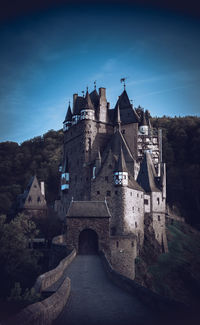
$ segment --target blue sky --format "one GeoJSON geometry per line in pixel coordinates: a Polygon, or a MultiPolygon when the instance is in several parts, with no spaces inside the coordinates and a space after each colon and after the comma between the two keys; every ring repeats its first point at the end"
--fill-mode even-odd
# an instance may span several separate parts
{"type": "Polygon", "coordinates": [[[97,87],[107,87],[107,96],[112,108],[123,90],[120,78],[127,77],[126,86],[129,98],[133,100],[134,106],[140,105],[151,112],[152,116],[158,116],[167,115],[172,116],[199,115],[200,91],[200,24],[197,19],[182,14],[142,7],[136,7],[130,4],[123,5],[119,3],[114,7],[110,5],[92,5],[67,6],[20,16],[1,23],[0,30],[0,111],[1,115],[0,130],[0,141],[15,141],[20,142],[42,134],[51,129],[57,130],[61,128],[68,104],[75,92],[79,93],[89,87],[89,91],[93,91],[93,82],[97,80],[97,87]]]}

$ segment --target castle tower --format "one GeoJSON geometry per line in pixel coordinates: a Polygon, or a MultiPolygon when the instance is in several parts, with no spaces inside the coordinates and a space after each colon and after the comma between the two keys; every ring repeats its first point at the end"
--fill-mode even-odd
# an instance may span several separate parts
{"type": "Polygon", "coordinates": [[[70,104],[69,104],[67,112],[65,119],[63,123],[63,130],[64,132],[68,130],[72,123],[72,114],[70,104]]]}

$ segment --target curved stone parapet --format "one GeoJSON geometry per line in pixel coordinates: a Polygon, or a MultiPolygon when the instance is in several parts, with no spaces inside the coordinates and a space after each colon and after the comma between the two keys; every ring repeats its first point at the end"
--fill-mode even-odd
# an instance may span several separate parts
{"type": "Polygon", "coordinates": [[[63,309],[69,297],[71,287],[71,283],[69,278],[67,277],[57,291],[49,297],[42,301],[33,304],[28,306],[15,316],[5,322],[2,323],[2,325],[17,325],[15,324],[24,325],[28,325],[26,324],[33,325],[37,324],[40,325],[50,325],[56,319],[63,309]]]}
{"type": "Polygon", "coordinates": [[[76,255],[76,250],[74,249],[70,254],[59,263],[57,267],[39,276],[36,280],[35,285],[34,283],[34,288],[36,292],[41,292],[48,289],[51,286],[57,281],[59,280],[67,266],[72,262],[76,255]]]}

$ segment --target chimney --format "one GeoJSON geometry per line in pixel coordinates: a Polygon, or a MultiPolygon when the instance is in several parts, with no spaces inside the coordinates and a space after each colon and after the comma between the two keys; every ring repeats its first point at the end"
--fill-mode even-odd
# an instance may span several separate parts
{"type": "Polygon", "coordinates": [[[73,108],[72,113],[74,113],[75,103],[78,96],[78,94],[73,94],[73,108]]]}
{"type": "Polygon", "coordinates": [[[106,88],[101,87],[100,89],[99,87],[99,95],[101,98],[105,98],[106,100],[106,88]]]}
{"type": "Polygon", "coordinates": [[[43,180],[41,183],[40,181],[40,186],[42,195],[45,197],[45,188],[43,180]]]}

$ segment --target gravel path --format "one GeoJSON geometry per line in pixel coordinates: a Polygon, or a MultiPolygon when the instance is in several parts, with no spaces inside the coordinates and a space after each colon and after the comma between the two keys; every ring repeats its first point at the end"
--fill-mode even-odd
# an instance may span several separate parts
{"type": "Polygon", "coordinates": [[[54,323],[54,325],[80,325],[84,324],[93,325],[131,325],[146,324],[153,319],[151,311],[133,296],[113,284],[108,278],[104,270],[100,257],[96,255],[78,255],[66,270],[65,275],[70,277],[71,281],[71,292],[70,297],[62,313],[54,323]]]}

